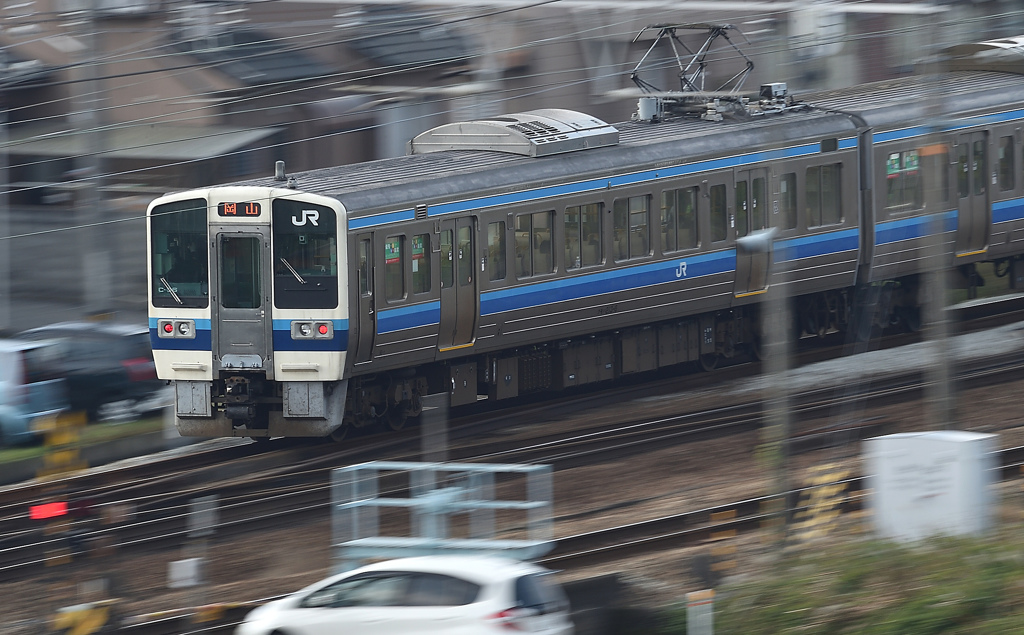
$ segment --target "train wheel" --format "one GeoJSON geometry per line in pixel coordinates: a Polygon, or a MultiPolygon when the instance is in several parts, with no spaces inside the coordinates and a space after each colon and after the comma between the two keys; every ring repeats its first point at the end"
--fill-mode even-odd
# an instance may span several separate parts
{"type": "Polygon", "coordinates": [[[349,435],[352,426],[347,420],[343,420],[341,425],[330,433],[331,440],[338,442],[345,440],[349,435]]]}
{"type": "Polygon", "coordinates": [[[719,361],[719,355],[716,353],[708,353],[700,356],[699,361],[701,368],[705,371],[710,372],[716,369],[719,361]]]}
{"type": "Polygon", "coordinates": [[[406,401],[401,404],[394,405],[390,408],[388,413],[384,417],[384,423],[388,429],[395,431],[403,429],[408,419],[409,408],[406,401]]]}
{"type": "Polygon", "coordinates": [[[764,347],[763,338],[759,335],[755,335],[753,341],[748,344],[751,356],[757,361],[763,361],[764,357],[764,347]]]}

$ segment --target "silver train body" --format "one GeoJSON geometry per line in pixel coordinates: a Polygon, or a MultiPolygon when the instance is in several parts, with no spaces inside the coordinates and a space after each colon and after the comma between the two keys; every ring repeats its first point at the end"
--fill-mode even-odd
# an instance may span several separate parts
{"type": "Polygon", "coordinates": [[[872,308],[863,324],[917,323],[926,253],[938,243],[952,268],[971,281],[976,263],[996,260],[1018,286],[1024,279],[1024,76],[1006,72],[956,71],[934,85],[914,78],[801,97],[807,108],[720,122],[686,119],[609,124],[577,112],[548,110],[438,127],[412,139],[408,156],[170,194],[149,206],[150,330],[158,374],[175,385],[177,427],[184,436],[344,436],[350,429],[379,424],[396,428],[420,412],[423,395],[447,392],[453,405],[609,380],[624,375],[695,361],[707,366],[758,346],[759,304],[771,285],[785,285],[804,335],[852,327],[858,306],[872,308]]]}

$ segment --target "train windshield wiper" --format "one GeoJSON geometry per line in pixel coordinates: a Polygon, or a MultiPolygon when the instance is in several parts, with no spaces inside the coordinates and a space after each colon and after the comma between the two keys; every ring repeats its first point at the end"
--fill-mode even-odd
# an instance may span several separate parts
{"type": "Polygon", "coordinates": [[[285,266],[300,283],[301,284],[306,284],[307,282],[292,266],[284,257],[281,257],[280,260],[285,266]]]}
{"type": "Polygon", "coordinates": [[[183,305],[183,302],[173,289],[166,279],[164,277],[160,277],[159,280],[164,287],[173,298],[179,305],[183,305]]]}

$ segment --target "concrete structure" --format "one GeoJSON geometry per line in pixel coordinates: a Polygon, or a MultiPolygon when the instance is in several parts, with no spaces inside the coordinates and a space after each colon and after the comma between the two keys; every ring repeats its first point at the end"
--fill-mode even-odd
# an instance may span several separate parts
{"type": "Polygon", "coordinates": [[[995,499],[992,488],[997,476],[996,435],[961,431],[936,431],[930,432],[896,434],[865,440],[864,452],[873,523],[878,536],[901,541],[913,541],[936,535],[980,535],[991,527],[995,509],[995,499]]]}

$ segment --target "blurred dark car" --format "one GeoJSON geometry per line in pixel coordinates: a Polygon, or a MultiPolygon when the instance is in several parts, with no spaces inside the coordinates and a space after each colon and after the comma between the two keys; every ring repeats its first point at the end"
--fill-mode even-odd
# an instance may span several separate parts
{"type": "Polygon", "coordinates": [[[167,384],[157,378],[147,327],[90,321],[57,323],[28,330],[16,335],[16,339],[37,341],[52,340],[57,345],[65,375],[69,402],[72,410],[85,410],[90,420],[98,420],[105,406],[116,404],[126,407],[134,414],[151,409],[151,405],[167,384]]]}
{"type": "Polygon", "coordinates": [[[39,433],[37,422],[46,417],[52,417],[68,407],[66,396],[65,383],[60,366],[58,352],[54,343],[19,341],[0,339],[0,447],[34,441],[39,433]]]}

